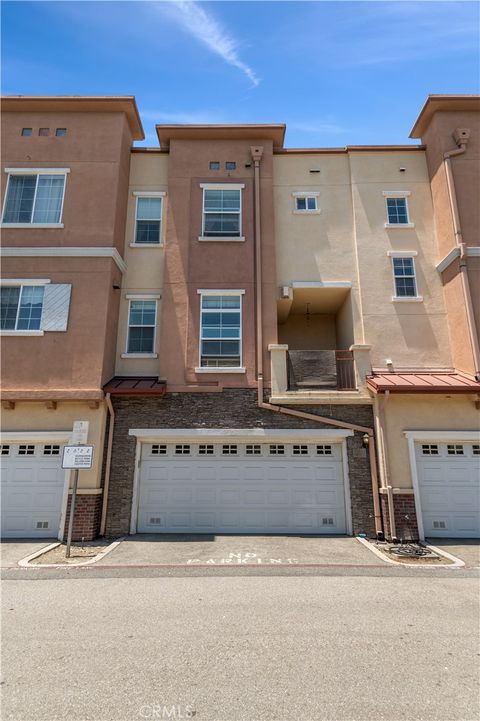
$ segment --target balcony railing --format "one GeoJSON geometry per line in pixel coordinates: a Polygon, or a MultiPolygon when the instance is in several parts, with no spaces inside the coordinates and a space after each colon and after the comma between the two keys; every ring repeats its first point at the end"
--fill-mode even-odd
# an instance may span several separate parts
{"type": "Polygon", "coordinates": [[[279,397],[292,394],[298,396],[304,392],[310,398],[318,392],[333,393],[337,392],[356,391],[361,395],[368,394],[366,387],[366,377],[371,373],[370,356],[370,347],[363,345],[353,345],[347,350],[289,350],[288,345],[273,344],[268,347],[271,355],[271,380],[273,397],[279,397]]]}
{"type": "Polygon", "coordinates": [[[299,351],[293,350],[287,352],[288,374],[288,390],[347,390],[356,389],[353,353],[348,350],[305,350],[299,351]]]}

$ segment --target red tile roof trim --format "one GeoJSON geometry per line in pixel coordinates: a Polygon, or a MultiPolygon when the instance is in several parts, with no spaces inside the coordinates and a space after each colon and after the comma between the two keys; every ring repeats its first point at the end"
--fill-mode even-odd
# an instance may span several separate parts
{"type": "Polygon", "coordinates": [[[367,384],[370,389],[378,393],[389,391],[393,393],[480,393],[480,382],[464,374],[453,372],[429,372],[425,373],[415,372],[394,373],[393,372],[377,373],[367,378],[367,384]]]}
{"type": "Polygon", "coordinates": [[[113,395],[151,395],[160,396],[165,394],[166,388],[166,382],[160,380],[156,377],[131,377],[115,376],[103,388],[104,392],[113,395]]]}

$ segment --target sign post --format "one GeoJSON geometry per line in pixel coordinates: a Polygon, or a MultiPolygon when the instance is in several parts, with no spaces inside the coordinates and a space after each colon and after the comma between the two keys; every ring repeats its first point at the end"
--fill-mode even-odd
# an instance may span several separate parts
{"type": "Polygon", "coordinates": [[[65,446],[63,450],[62,468],[74,470],[69,522],[67,538],[66,557],[70,558],[72,536],[78,484],[79,469],[90,469],[92,466],[94,446],[85,444],[88,436],[88,421],[76,421],[73,426],[72,441],[72,445],[65,446]]]}

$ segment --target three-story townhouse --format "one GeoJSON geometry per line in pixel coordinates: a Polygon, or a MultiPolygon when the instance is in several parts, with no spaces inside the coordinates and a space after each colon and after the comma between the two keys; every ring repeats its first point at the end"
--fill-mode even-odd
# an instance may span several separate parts
{"type": "Polygon", "coordinates": [[[94,445],[94,467],[80,472],[74,538],[94,538],[99,532],[103,504],[104,442],[109,413],[101,386],[113,375],[121,278],[125,268],[123,253],[131,142],[144,136],[133,97],[4,97],[2,104],[2,276],[1,280],[2,410],[2,535],[9,537],[62,537],[68,516],[71,473],[62,469],[62,448],[70,439],[74,420],[89,422],[88,442],[94,445]]]}

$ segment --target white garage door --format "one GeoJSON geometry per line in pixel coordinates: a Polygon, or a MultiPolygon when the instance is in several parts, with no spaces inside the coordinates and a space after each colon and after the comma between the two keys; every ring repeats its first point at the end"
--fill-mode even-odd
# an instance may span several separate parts
{"type": "Polygon", "coordinates": [[[226,533],[289,533],[312,534],[326,533],[341,534],[346,533],[346,519],[341,444],[226,443],[180,444],[143,444],[139,489],[138,532],[153,533],[169,532],[226,533]]]}
{"type": "Polygon", "coordinates": [[[1,536],[13,538],[34,538],[57,537],[59,528],[65,473],[61,466],[61,456],[62,446],[58,444],[22,444],[1,444],[1,536]]]}
{"type": "Polygon", "coordinates": [[[425,537],[457,537],[474,538],[480,536],[480,444],[453,443],[416,443],[416,450],[420,497],[425,537]]]}

